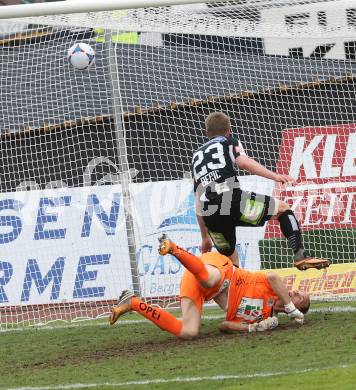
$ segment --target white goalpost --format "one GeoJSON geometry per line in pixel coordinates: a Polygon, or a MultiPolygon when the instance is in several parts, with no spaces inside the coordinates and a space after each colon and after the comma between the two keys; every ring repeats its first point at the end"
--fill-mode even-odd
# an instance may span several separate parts
{"type": "Polygon", "coordinates": [[[295,188],[279,187],[273,182],[239,172],[241,184],[246,190],[272,195],[290,203],[301,223],[306,249],[315,255],[330,259],[333,265],[326,270],[301,272],[294,269],[292,255],[277,225],[271,222],[260,228],[237,228],[237,248],[242,268],[254,270],[277,269],[291,289],[299,288],[310,293],[313,299],[355,299],[356,289],[356,100],[355,96],[356,52],[356,8],[351,0],[260,0],[226,1],[164,0],[98,1],[87,0],[0,7],[0,157],[2,169],[0,173],[0,328],[46,323],[50,321],[90,319],[106,315],[123,289],[130,289],[150,302],[167,307],[176,307],[183,267],[172,256],[162,257],[157,254],[158,238],[163,232],[194,254],[199,254],[200,234],[195,215],[191,172],[191,159],[194,151],[205,142],[204,117],[212,111],[221,110],[230,115],[234,133],[241,141],[249,155],[270,169],[295,177],[299,181],[295,188]],[[84,70],[75,69],[72,55],[83,55],[89,66],[84,70]],[[85,43],[95,51],[95,55],[76,48],[79,43],[85,43]]]}

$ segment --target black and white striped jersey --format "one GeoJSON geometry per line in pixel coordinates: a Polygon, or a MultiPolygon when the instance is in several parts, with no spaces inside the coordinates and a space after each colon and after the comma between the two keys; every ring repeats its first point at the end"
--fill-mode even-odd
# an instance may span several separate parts
{"type": "Polygon", "coordinates": [[[230,189],[228,185],[231,180],[237,182],[236,169],[235,161],[238,156],[245,155],[243,148],[240,141],[232,137],[219,136],[211,139],[203,145],[194,153],[192,161],[192,166],[194,181],[194,192],[198,192],[200,200],[210,200],[215,198],[222,193],[230,189]]]}

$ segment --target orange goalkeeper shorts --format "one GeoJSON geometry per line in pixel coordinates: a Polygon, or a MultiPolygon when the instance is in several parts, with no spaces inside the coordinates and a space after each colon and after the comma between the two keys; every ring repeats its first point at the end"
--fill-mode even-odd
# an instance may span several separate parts
{"type": "Polygon", "coordinates": [[[194,275],[187,270],[185,270],[181,280],[180,291],[180,298],[186,297],[193,301],[200,312],[202,311],[203,303],[212,299],[219,291],[225,280],[229,281],[232,275],[233,267],[231,260],[217,252],[209,252],[201,255],[200,258],[204,264],[213,266],[219,269],[221,276],[220,281],[216,287],[210,288],[206,288],[202,287],[194,275]]]}

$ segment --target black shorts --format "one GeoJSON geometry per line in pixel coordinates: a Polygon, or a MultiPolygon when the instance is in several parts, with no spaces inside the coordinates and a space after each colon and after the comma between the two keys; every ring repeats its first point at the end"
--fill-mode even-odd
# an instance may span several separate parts
{"type": "Polygon", "coordinates": [[[231,255],[235,249],[236,243],[236,226],[263,226],[276,212],[276,200],[270,196],[258,194],[251,192],[244,191],[240,189],[234,189],[233,192],[226,193],[208,202],[204,203],[203,208],[203,218],[208,229],[211,238],[217,250],[221,253],[227,256],[231,255]]]}

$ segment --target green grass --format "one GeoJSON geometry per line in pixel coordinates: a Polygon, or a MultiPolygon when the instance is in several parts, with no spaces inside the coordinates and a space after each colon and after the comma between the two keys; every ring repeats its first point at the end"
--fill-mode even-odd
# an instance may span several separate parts
{"type": "MultiPolygon", "coordinates": [[[[234,375],[232,379],[206,380],[191,382],[152,383],[148,385],[133,384],[119,388],[180,389],[274,389],[355,389],[356,375],[356,312],[339,312],[309,313],[305,326],[297,327],[284,316],[280,317],[281,325],[277,330],[258,334],[223,335],[216,330],[220,319],[203,320],[201,337],[190,342],[178,340],[147,322],[124,324],[111,328],[100,322],[88,323],[84,326],[52,329],[32,329],[21,331],[5,332],[0,334],[0,388],[31,386],[54,386],[80,383],[91,384],[118,383],[159,379],[190,378],[234,375]],[[258,377],[256,373],[268,375],[258,377]]],[[[336,306],[356,308],[356,303],[345,302],[341,304],[319,303],[314,308],[336,306]]],[[[223,315],[216,308],[204,311],[208,315],[223,315]]],[[[129,320],[142,319],[135,314],[125,317],[129,320]]],[[[117,386],[101,386],[100,389],[113,389],[117,386]]]]}

